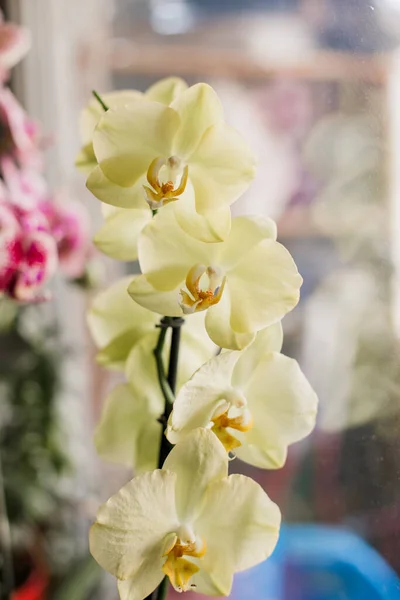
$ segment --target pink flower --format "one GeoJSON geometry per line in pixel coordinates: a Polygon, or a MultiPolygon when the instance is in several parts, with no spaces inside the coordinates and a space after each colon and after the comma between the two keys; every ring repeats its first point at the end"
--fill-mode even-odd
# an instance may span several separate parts
{"type": "Polygon", "coordinates": [[[46,216],[50,230],[54,238],[57,245],[59,262],[64,274],[71,278],[77,278],[83,275],[85,271],[87,261],[91,251],[88,214],[81,203],[68,201],[66,198],[60,197],[56,201],[48,200],[40,203],[40,210],[46,216]]]}
{"type": "Polygon", "coordinates": [[[12,23],[5,23],[3,15],[0,11],[0,78],[3,80],[7,78],[9,70],[13,67],[26,55],[30,48],[31,44],[31,37],[28,29],[12,23]]]}
{"type": "Polygon", "coordinates": [[[19,264],[22,256],[22,248],[20,236],[20,227],[17,219],[13,211],[7,205],[2,203],[0,206],[0,291],[4,292],[8,290],[12,283],[16,268],[19,264]]]}
{"type": "Polygon", "coordinates": [[[58,261],[57,254],[57,246],[51,234],[43,228],[46,221],[42,219],[37,220],[34,214],[9,204],[0,203],[0,291],[10,297],[22,302],[35,302],[47,299],[48,296],[41,294],[41,290],[56,270],[58,261]]]}
{"type": "MultiPolygon", "coordinates": [[[[13,157],[17,160],[19,164],[31,166],[38,169],[42,168],[42,158],[39,147],[40,138],[38,125],[28,115],[8,88],[0,87],[0,125],[2,129],[0,139],[0,155],[4,156],[13,157]]],[[[1,56],[0,58],[0,69],[1,67],[1,56]]]]}
{"type": "Polygon", "coordinates": [[[7,199],[15,205],[28,210],[35,210],[41,201],[48,196],[48,190],[47,185],[42,175],[35,170],[27,167],[23,168],[18,168],[12,158],[4,156],[0,158],[0,167],[4,181],[4,187],[6,191],[7,199]]]}
{"type": "Polygon", "coordinates": [[[37,231],[23,236],[22,243],[22,258],[16,271],[16,277],[10,291],[10,295],[15,299],[24,302],[36,302],[45,300],[50,298],[48,294],[40,294],[40,292],[46,282],[53,276],[56,271],[58,262],[57,257],[57,248],[52,236],[45,232],[37,231]]]}

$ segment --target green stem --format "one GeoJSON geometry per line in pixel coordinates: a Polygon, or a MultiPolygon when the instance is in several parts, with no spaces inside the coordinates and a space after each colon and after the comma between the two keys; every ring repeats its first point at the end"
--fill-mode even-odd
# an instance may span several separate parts
{"type": "Polygon", "coordinates": [[[169,586],[169,580],[167,576],[162,580],[162,581],[157,589],[157,591],[156,600],[165,600],[166,597],[168,592],[169,586]]]}
{"type": "MultiPolygon", "coordinates": [[[[161,321],[160,326],[166,328],[171,327],[172,331],[168,372],[168,376],[166,379],[161,357],[157,352],[157,346],[155,352],[156,360],[158,355],[157,365],[160,385],[163,392],[165,401],[164,408],[164,412],[160,419],[164,428],[167,426],[168,420],[173,408],[174,396],[176,386],[179,356],[180,340],[180,331],[184,321],[182,318],[170,317],[164,317],[161,321]]],[[[158,468],[162,468],[163,464],[169,453],[172,447],[165,435],[163,430],[162,434],[158,462],[158,468]]]]}
{"type": "MultiPolygon", "coordinates": [[[[155,357],[159,384],[164,397],[164,411],[160,418],[160,421],[163,427],[160,446],[158,462],[158,468],[162,468],[164,462],[170,451],[172,446],[166,437],[164,431],[171,413],[173,405],[177,379],[179,357],[180,341],[180,333],[184,320],[179,317],[163,317],[159,325],[160,331],[156,347],[153,352],[155,357]],[[163,351],[167,332],[170,327],[172,330],[171,342],[168,371],[168,377],[165,373],[163,361],[163,351]]],[[[168,576],[164,578],[156,590],[145,599],[147,600],[165,600],[169,586],[169,581],[168,576]]]]}
{"type": "Polygon", "coordinates": [[[109,108],[105,103],[99,94],[94,90],[92,90],[92,93],[93,95],[99,103],[105,112],[109,110],[109,108]]]}
{"type": "Polygon", "coordinates": [[[156,347],[153,352],[156,362],[157,372],[159,384],[163,395],[164,396],[165,406],[172,406],[174,399],[174,394],[170,386],[164,370],[163,359],[163,350],[164,348],[166,335],[169,327],[169,318],[164,317],[159,324],[160,332],[156,347]]]}

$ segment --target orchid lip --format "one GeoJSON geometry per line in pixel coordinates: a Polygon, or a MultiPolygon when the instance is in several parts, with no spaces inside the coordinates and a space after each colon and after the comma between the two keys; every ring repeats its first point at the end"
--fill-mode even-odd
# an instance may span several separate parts
{"type": "Polygon", "coordinates": [[[228,432],[228,429],[243,433],[249,431],[253,425],[253,418],[251,413],[247,406],[247,400],[239,390],[232,388],[224,392],[222,401],[215,409],[208,426],[218,438],[224,446],[228,453],[241,446],[241,441],[234,435],[228,432]]]}
{"type": "Polygon", "coordinates": [[[206,542],[202,538],[196,537],[191,527],[182,524],[177,531],[169,538],[168,544],[163,555],[167,557],[162,568],[163,572],[169,577],[171,583],[175,590],[179,592],[188,591],[193,586],[190,582],[191,578],[200,570],[200,567],[186,557],[195,559],[200,558],[205,554],[207,549],[206,542]]]}
{"type": "Polygon", "coordinates": [[[178,200],[185,190],[187,185],[189,170],[188,165],[182,166],[182,161],[176,156],[172,156],[168,158],[156,157],[151,163],[147,171],[147,179],[149,186],[144,185],[145,198],[151,208],[155,210],[171,202],[178,200]]]}
{"type": "Polygon", "coordinates": [[[208,266],[201,264],[195,264],[189,271],[186,277],[186,289],[181,289],[180,294],[181,298],[179,303],[185,315],[204,310],[218,303],[222,296],[226,281],[226,277],[219,266],[208,266]]]}

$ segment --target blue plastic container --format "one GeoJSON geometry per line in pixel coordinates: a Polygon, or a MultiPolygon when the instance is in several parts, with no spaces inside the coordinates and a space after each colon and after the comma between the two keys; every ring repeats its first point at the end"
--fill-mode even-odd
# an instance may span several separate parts
{"type": "Polygon", "coordinates": [[[236,575],[231,597],[235,600],[400,600],[400,579],[383,558],[360,537],[346,529],[313,525],[287,525],[282,528],[281,536],[277,547],[270,560],[246,572],[236,575]]]}

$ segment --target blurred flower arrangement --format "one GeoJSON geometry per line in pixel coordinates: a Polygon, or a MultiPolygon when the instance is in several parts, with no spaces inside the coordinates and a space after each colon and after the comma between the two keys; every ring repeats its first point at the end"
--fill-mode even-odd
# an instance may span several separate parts
{"type": "MultiPolygon", "coordinates": [[[[383,126],[377,116],[374,120],[367,111],[356,114],[332,113],[318,123],[311,133],[305,148],[305,159],[322,186],[315,202],[314,217],[319,229],[335,241],[341,260],[341,268],[333,272],[312,301],[311,311],[318,312],[317,304],[322,303],[325,308],[331,305],[327,322],[318,324],[319,329],[330,342],[334,355],[326,353],[326,365],[323,357],[310,360],[310,367],[314,372],[313,379],[320,389],[321,405],[321,426],[326,430],[339,431],[374,421],[390,420],[398,412],[399,380],[398,366],[399,349],[393,325],[392,302],[392,290],[394,269],[388,237],[388,209],[383,199],[386,193],[383,126]],[[341,386],[331,385],[340,378],[341,386]],[[323,385],[329,392],[323,393],[323,385]]],[[[315,348],[319,341],[314,336],[311,345],[315,348]]]]}
{"type": "Polygon", "coordinates": [[[133,467],[136,476],[100,507],[90,534],[91,552],[101,566],[116,577],[121,600],[164,599],[170,583],[177,592],[192,590],[205,595],[230,595],[234,574],[264,561],[273,551],[279,536],[280,510],[252,478],[228,474],[229,462],[237,456],[251,465],[274,470],[284,465],[289,445],[307,436],[314,427],[318,400],[296,361],[283,355],[281,319],[297,305],[302,280],[288,251],[278,242],[275,222],[257,215],[231,218],[230,207],[250,185],[255,173],[255,156],[242,137],[225,122],[222,106],[215,91],[203,82],[189,87],[181,79],[172,77],[157,82],[145,92],[124,91],[95,96],[81,115],[82,147],[76,166],[88,173],[87,188],[104,203],[104,223],[94,240],[104,253],[121,260],[138,260],[142,274],[118,281],[96,298],[89,314],[89,325],[99,349],[98,360],[104,366],[124,372],[125,380],[109,394],[94,437],[97,450],[105,459],[133,467]]]}
{"type": "Polygon", "coordinates": [[[89,220],[83,206],[49,190],[43,173],[45,141],[36,122],[25,112],[7,85],[11,69],[30,49],[30,35],[26,29],[4,21],[0,14],[0,357],[0,391],[0,502],[1,534],[0,588],[1,598],[40,600],[52,576],[61,567],[51,550],[50,537],[63,529],[61,507],[67,503],[60,489],[60,478],[68,469],[68,460],[63,448],[56,403],[57,393],[60,388],[60,367],[63,351],[52,311],[39,304],[51,297],[46,287],[59,269],[70,282],[88,283],[92,252],[89,234],[89,220]]]}
{"type": "Polygon", "coordinates": [[[295,519],[303,518],[336,523],[341,520],[355,526],[397,571],[400,566],[396,544],[398,537],[396,508],[399,502],[400,490],[397,474],[399,470],[399,446],[400,348],[395,321],[397,310],[394,300],[396,236],[392,230],[393,208],[388,201],[388,192],[386,123],[382,116],[381,107],[385,97],[380,89],[366,95],[364,101],[356,84],[350,94],[343,95],[341,109],[325,116],[314,127],[305,146],[305,161],[320,185],[313,209],[314,223],[333,242],[338,258],[333,268],[328,266],[324,277],[315,293],[308,300],[306,310],[307,333],[304,356],[304,368],[320,397],[319,426],[323,434],[316,438],[295,486],[296,503],[290,508],[295,519]],[[314,475],[305,486],[300,477],[311,470],[314,475]]]}

